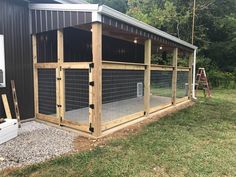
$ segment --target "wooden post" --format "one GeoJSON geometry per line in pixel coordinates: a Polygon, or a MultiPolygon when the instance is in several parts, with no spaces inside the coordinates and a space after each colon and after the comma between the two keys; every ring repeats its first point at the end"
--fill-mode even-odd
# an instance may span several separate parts
{"type": "Polygon", "coordinates": [[[178,55],[178,48],[175,48],[173,52],[173,62],[172,60],[173,64],[173,68],[172,81],[172,104],[175,105],[176,105],[176,97],[177,81],[177,71],[178,55]]]}
{"type": "Polygon", "coordinates": [[[194,58],[193,54],[194,53],[190,54],[189,61],[189,66],[190,70],[189,68],[188,79],[188,98],[191,99],[192,97],[192,89],[193,75],[193,56],[194,58]]]}
{"type": "Polygon", "coordinates": [[[7,95],[5,94],[2,95],[2,100],[5,112],[6,116],[6,118],[11,119],[12,119],[12,117],[9,105],[7,97],[7,95]]]}
{"type": "Polygon", "coordinates": [[[149,39],[145,41],[145,63],[146,67],[145,69],[144,86],[144,107],[145,115],[148,116],[150,111],[150,78],[151,72],[150,74],[151,70],[150,72],[151,66],[151,40],[149,39]]]}
{"type": "Polygon", "coordinates": [[[65,87],[64,68],[63,70],[61,65],[62,65],[64,61],[64,42],[63,33],[63,29],[59,29],[61,30],[57,30],[57,51],[59,67],[56,69],[57,77],[56,91],[57,99],[57,117],[59,121],[59,123],[60,125],[63,117],[64,119],[65,109],[65,87]]]}
{"type": "Polygon", "coordinates": [[[36,115],[39,113],[38,100],[38,71],[35,65],[37,64],[37,38],[35,34],[33,35],[32,36],[32,46],[33,52],[32,50],[33,54],[32,52],[33,58],[33,67],[34,83],[34,103],[35,117],[36,119],[36,115]]]}
{"type": "Polygon", "coordinates": [[[92,123],[90,126],[90,131],[91,131],[93,135],[97,137],[101,135],[101,121],[102,101],[102,24],[97,22],[92,24],[92,44],[93,62],[93,66],[91,67],[92,75],[92,80],[94,84],[92,91],[92,105],[90,105],[90,110],[92,109],[91,114],[92,112],[92,123]]]}

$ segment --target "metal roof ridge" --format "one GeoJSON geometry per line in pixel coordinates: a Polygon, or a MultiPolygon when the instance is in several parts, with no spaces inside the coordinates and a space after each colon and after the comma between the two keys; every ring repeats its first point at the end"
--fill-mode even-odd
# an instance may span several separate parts
{"type": "Polygon", "coordinates": [[[33,3],[29,4],[29,9],[34,10],[50,10],[61,11],[59,10],[66,11],[81,11],[94,12],[98,12],[99,6],[98,4],[44,4],[33,3]]]}

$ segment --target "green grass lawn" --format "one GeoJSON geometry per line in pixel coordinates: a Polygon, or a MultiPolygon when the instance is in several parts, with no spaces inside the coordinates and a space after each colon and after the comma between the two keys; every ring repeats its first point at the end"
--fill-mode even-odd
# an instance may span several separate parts
{"type": "Polygon", "coordinates": [[[189,177],[194,176],[223,176],[236,176],[236,90],[218,90],[213,92],[213,98],[209,100],[202,98],[198,99],[197,103],[192,107],[166,117],[158,121],[145,126],[141,131],[136,134],[123,139],[112,140],[106,147],[99,147],[91,151],[79,153],[65,157],[58,158],[44,163],[34,165],[8,173],[1,174],[7,176],[43,176],[41,177],[53,176],[58,177],[63,176],[112,177],[142,177],[165,176],[185,176],[189,177]]]}

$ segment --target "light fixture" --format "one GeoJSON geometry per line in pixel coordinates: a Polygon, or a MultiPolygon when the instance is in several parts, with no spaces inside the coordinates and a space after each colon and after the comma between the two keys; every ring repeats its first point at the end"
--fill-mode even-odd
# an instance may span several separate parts
{"type": "Polygon", "coordinates": [[[161,45],[159,49],[162,50],[163,48],[161,45]]]}
{"type": "Polygon", "coordinates": [[[136,38],[134,41],[135,44],[138,42],[136,38]]]}

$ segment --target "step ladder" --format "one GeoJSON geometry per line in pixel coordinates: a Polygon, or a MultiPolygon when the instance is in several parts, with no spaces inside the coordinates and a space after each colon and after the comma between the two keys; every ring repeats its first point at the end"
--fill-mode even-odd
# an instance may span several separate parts
{"type": "Polygon", "coordinates": [[[206,96],[211,97],[211,92],[208,81],[206,73],[205,68],[199,68],[197,73],[196,80],[197,81],[196,86],[196,94],[199,88],[199,86],[202,86],[204,93],[205,98],[206,96]],[[206,93],[207,91],[207,95],[206,93]]]}

